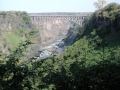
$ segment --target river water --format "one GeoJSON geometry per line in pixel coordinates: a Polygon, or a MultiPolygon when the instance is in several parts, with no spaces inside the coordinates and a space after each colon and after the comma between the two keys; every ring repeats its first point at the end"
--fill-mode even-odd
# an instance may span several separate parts
{"type": "Polygon", "coordinates": [[[41,51],[40,52],[40,57],[38,58],[43,59],[44,59],[49,57],[55,54],[59,55],[63,52],[66,47],[72,44],[76,36],[77,35],[72,35],[74,36],[69,37],[66,43],[63,38],[58,39],[54,41],[54,42],[47,46],[43,47],[41,51]]]}
{"type": "Polygon", "coordinates": [[[40,58],[43,59],[47,58],[53,55],[54,54],[61,54],[63,51],[65,47],[65,43],[66,42],[62,41],[62,39],[58,39],[60,40],[56,40],[51,44],[42,48],[42,50],[40,52],[40,58]]]}

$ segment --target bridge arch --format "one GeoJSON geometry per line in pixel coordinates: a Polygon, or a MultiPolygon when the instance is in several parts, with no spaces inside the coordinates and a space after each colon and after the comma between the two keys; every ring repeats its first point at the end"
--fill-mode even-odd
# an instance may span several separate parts
{"type": "Polygon", "coordinates": [[[84,21],[87,16],[91,14],[92,13],[40,13],[34,14],[36,13],[32,14],[34,13],[30,14],[29,15],[33,25],[37,26],[36,27],[40,25],[44,24],[44,22],[51,20],[61,19],[62,20],[68,20],[78,24],[82,26],[84,21]]]}

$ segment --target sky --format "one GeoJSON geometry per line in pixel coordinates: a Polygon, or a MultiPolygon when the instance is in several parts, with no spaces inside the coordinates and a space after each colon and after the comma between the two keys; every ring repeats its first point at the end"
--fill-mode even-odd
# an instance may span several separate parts
{"type": "MultiPolygon", "coordinates": [[[[0,11],[25,11],[29,13],[37,13],[52,12],[94,12],[96,9],[93,4],[93,3],[97,1],[98,0],[0,0],[0,11]]],[[[112,2],[116,2],[116,3],[120,4],[120,0],[106,0],[107,2],[107,4],[112,2]]]]}

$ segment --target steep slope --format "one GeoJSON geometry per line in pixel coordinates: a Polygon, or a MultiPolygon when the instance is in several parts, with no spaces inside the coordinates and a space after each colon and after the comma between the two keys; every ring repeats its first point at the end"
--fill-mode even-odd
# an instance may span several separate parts
{"type": "Polygon", "coordinates": [[[119,5],[115,3],[110,3],[112,4],[109,4],[101,10],[96,11],[88,20],[84,26],[80,28],[79,33],[76,38],[76,40],[74,44],[65,49],[65,51],[59,56],[55,56],[48,59],[37,62],[37,64],[40,64],[40,67],[37,68],[38,72],[44,72],[39,75],[43,76],[42,81],[43,84],[40,83],[36,81],[36,83],[39,83],[39,85],[46,87],[50,89],[51,88],[61,90],[61,89],[68,90],[114,90],[112,89],[118,90],[120,89],[119,84],[120,84],[119,79],[120,81],[120,74],[119,70],[120,66],[120,19],[120,5],[119,5]]]}
{"type": "Polygon", "coordinates": [[[0,52],[3,54],[9,54],[9,53],[17,48],[19,44],[20,43],[28,39],[31,39],[33,41],[35,42],[33,43],[40,44],[40,37],[38,32],[40,32],[32,26],[30,21],[29,17],[26,12],[8,11],[10,12],[0,12],[0,52]]]}
{"type": "Polygon", "coordinates": [[[66,20],[62,20],[58,19],[60,20],[51,20],[44,22],[43,27],[42,25],[43,29],[40,29],[40,33],[42,46],[47,45],[48,45],[58,39],[66,38],[69,31],[74,31],[72,32],[78,31],[74,29],[78,29],[77,28],[79,25],[70,21],[66,20]],[[71,29],[73,30],[70,30],[71,29]]]}
{"type": "Polygon", "coordinates": [[[10,90],[8,89],[15,90],[13,89],[26,90],[30,90],[34,89],[39,90],[89,90],[120,90],[120,23],[120,5],[115,3],[111,3],[101,10],[96,11],[88,20],[88,22],[84,25],[86,26],[81,27],[78,35],[77,35],[75,43],[67,48],[63,53],[63,54],[58,56],[54,55],[55,56],[45,59],[36,61],[32,61],[26,64],[19,64],[18,62],[20,58],[19,56],[22,56],[23,49],[31,43],[28,41],[24,43],[9,57],[7,62],[3,61],[4,62],[0,62],[0,88],[4,90],[10,90]]]}

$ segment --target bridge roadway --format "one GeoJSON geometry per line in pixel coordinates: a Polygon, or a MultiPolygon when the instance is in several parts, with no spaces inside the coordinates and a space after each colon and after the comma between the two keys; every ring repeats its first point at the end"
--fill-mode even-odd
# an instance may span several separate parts
{"type": "Polygon", "coordinates": [[[91,12],[84,12],[82,13],[31,13],[27,14],[29,15],[33,25],[37,26],[36,27],[40,25],[45,24],[43,23],[47,21],[59,19],[72,21],[82,26],[87,16],[89,16],[93,13],[91,12]]]}

